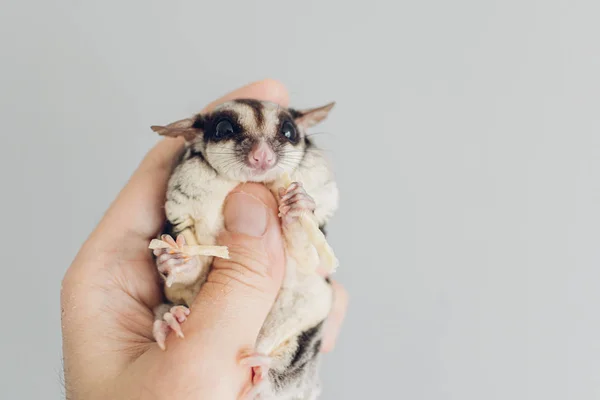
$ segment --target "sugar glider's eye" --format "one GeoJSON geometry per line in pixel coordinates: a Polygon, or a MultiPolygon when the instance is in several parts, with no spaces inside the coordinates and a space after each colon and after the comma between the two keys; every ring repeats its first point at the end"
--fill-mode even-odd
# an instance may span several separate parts
{"type": "Polygon", "coordinates": [[[225,119],[219,122],[216,126],[215,131],[215,138],[219,138],[218,139],[226,137],[231,135],[234,133],[234,129],[232,124],[229,120],[225,119]]]}
{"type": "Polygon", "coordinates": [[[293,124],[289,121],[285,121],[282,125],[281,130],[281,134],[289,140],[293,142],[297,140],[297,132],[293,124]]]}

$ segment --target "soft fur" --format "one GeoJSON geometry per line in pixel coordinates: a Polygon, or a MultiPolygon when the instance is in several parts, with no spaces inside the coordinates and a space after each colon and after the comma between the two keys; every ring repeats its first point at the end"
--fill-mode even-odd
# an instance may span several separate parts
{"type": "MultiPolygon", "coordinates": [[[[306,137],[306,130],[325,118],[334,104],[303,111],[283,108],[273,103],[242,99],[225,103],[207,114],[202,114],[162,127],[152,127],[157,132],[166,136],[184,136],[187,141],[186,149],[169,182],[165,207],[169,230],[165,232],[173,236],[185,232],[188,244],[214,245],[217,234],[223,229],[222,207],[227,194],[240,183],[249,181],[264,182],[277,197],[277,179],[287,171],[295,182],[300,182],[316,204],[313,217],[320,226],[324,226],[337,208],[338,192],[332,171],[322,152],[306,137]],[[251,148],[261,141],[268,144],[276,156],[275,166],[264,172],[253,171],[245,162],[251,148]],[[225,117],[235,125],[235,132],[227,138],[215,137],[215,127],[225,117]],[[282,124],[291,121],[298,135],[291,140],[282,135],[282,124]]],[[[288,257],[285,279],[280,292],[258,338],[255,351],[270,355],[275,360],[269,372],[268,385],[263,385],[257,399],[316,399],[320,391],[317,372],[323,323],[329,312],[332,302],[332,291],[328,283],[315,272],[320,261],[308,243],[299,223],[283,225],[288,257]]],[[[170,303],[190,306],[206,278],[212,261],[211,257],[199,257],[198,268],[181,277],[170,287],[165,287],[165,295],[170,303]]],[[[162,305],[157,311],[157,318],[161,318],[167,307],[162,305]]]]}

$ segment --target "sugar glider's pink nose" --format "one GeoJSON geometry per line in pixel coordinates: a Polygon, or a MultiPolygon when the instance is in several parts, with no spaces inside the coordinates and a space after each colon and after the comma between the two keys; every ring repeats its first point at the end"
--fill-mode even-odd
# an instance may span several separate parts
{"type": "Polygon", "coordinates": [[[267,143],[261,142],[253,147],[248,156],[249,163],[252,167],[265,170],[271,168],[275,163],[276,158],[275,154],[271,148],[267,143]]]}

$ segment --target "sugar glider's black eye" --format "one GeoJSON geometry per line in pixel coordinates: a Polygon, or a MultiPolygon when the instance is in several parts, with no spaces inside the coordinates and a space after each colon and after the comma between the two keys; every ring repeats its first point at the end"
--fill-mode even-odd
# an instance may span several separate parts
{"type": "Polygon", "coordinates": [[[224,138],[233,134],[234,133],[234,129],[232,123],[228,120],[224,119],[219,122],[216,126],[215,131],[215,138],[219,139],[224,138]]]}
{"type": "Polygon", "coordinates": [[[285,137],[292,142],[295,142],[297,139],[297,132],[293,124],[289,121],[285,121],[282,125],[281,130],[281,134],[285,137]]]}

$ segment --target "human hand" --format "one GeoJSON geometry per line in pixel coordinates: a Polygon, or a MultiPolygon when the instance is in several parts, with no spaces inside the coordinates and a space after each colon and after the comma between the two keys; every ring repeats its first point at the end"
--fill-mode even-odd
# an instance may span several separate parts
{"type": "MultiPolygon", "coordinates": [[[[183,326],[185,339],[180,339],[171,333],[167,339],[167,351],[161,351],[152,338],[153,308],[162,302],[161,283],[147,243],[158,234],[164,220],[163,206],[167,180],[184,143],[180,139],[163,139],[150,151],[83,246],[65,275],[61,295],[64,364],[67,399],[166,399],[177,398],[236,399],[251,382],[251,370],[237,363],[239,354],[253,347],[259,331],[276,297],[284,272],[283,244],[275,200],[263,185],[249,184],[238,187],[227,199],[224,210],[226,230],[219,238],[219,244],[230,247],[231,260],[215,259],[213,268],[192,307],[193,311],[183,326]]],[[[288,97],[286,89],[276,81],[266,80],[248,85],[229,94],[208,106],[205,111],[224,101],[234,98],[246,97],[272,101],[287,107],[288,97]]],[[[334,282],[336,303],[328,321],[322,351],[331,350],[343,319],[347,296],[344,290],[334,282]]]]}

